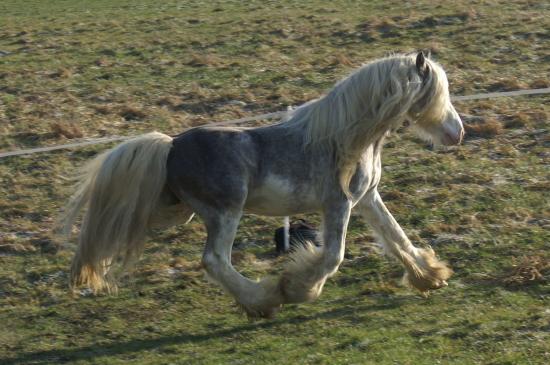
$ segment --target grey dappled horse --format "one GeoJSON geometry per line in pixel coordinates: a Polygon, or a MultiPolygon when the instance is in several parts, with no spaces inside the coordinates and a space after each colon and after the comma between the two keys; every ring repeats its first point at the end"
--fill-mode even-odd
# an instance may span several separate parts
{"type": "Polygon", "coordinates": [[[110,272],[115,261],[123,261],[123,267],[135,261],[142,249],[149,228],[187,222],[195,213],[204,219],[208,235],[202,263],[208,275],[217,282],[252,316],[271,317],[283,304],[311,301],[318,297],[327,278],[336,272],[343,259],[346,232],[351,210],[355,207],[377,234],[387,253],[395,257],[404,265],[409,283],[423,292],[444,287],[452,271],[435,257],[433,250],[415,247],[386,208],[377,190],[381,174],[381,150],[385,137],[408,121],[416,130],[436,144],[451,145],[459,144],[463,136],[462,122],[450,101],[447,78],[441,66],[421,54],[415,55],[398,55],[376,60],[363,66],[341,81],[326,95],[292,110],[279,124],[256,128],[197,127],[174,137],[155,132],[128,141],[98,156],[84,168],[79,185],[66,210],[64,224],[69,231],[80,209],[86,210],[81,227],[78,248],[72,264],[72,285],[84,284],[96,290],[112,290],[116,288],[110,272]],[[276,216],[315,212],[322,214],[322,237],[324,244],[320,249],[310,244],[296,251],[280,277],[253,281],[241,275],[231,264],[231,250],[239,222],[244,212],[276,216]]]}

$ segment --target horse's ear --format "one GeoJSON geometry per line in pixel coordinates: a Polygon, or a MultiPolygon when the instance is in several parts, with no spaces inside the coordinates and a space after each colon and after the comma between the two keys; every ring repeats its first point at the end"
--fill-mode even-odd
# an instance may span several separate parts
{"type": "Polygon", "coordinates": [[[423,79],[425,79],[429,71],[428,64],[427,66],[426,59],[423,52],[421,51],[417,54],[416,61],[416,67],[419,74],[423,79]]]}
{"type": "Polygon", "coordinates": [[[417,54],[416,61],[416,66],[417,70],[421,73],[424,71],[425,65],[425,57],[423,52],[421,51],[417,54]]]}

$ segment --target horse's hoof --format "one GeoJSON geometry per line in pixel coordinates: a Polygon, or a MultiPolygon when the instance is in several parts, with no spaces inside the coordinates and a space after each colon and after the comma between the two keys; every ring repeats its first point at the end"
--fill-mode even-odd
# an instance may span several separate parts
{"type": "Polygon", "coordinates": [[[431,289],[434,290],[443,288],[448,286],[448,285],[447,281],[443,280],[441,280],[436,283],[435,284],[431,289]]]}
{"type": "Polygon", "coordinates": [[[255,321],[261,319],[271,319],[275,318],[276,314],[282,309],[282,305],[272,307],[268,308],[256,309],[247,307],[239,304],[240,308],[246,314],[249,321],[255,321]]]}

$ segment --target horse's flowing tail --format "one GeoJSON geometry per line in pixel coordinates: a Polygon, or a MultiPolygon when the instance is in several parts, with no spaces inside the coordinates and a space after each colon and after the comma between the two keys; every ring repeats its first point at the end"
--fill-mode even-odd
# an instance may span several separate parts
{"type": "Polygon", "coordinates": [[[78,285],[86,285],[96,292],[104,290],[111,291],[116,290],[111,268],[116,261],[121,261],[122,269],[126,268],[138,258],[143,248],[146,232],[166,181],[166,166],[168,154],[172,146],[172,138],[156,131],[125,142],[97,157],[85,166],[80,176],[76,192],[71,198],[62,218],[63,231],[69,234],[80,209],[86,209],[81,226],[77,250],[72,262],[70,283],[74,287],[78,285]]]}

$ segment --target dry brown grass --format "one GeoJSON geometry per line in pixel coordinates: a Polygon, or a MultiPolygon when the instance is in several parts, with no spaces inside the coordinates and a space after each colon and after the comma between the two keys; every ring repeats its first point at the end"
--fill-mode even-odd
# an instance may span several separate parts
{"type": "Polygon", "coordinates": [[[548,281],[548,276],[550,273],[550,260],[541,254],[537,255],[525,256],[513,264],[508,273],[505,274],[500,280],[507,286],[515,287],[529,285],[535,283],[542,283],[548,281]]]}
{"type": "Polygon", "coordinates": [[[404,199],[406,198],[406,194],[398,190],[391,190],[386,192],[385,192],[382,194],[385,201],[400,200],[404,199]]]}
{"type": "Polygon", "coordinates": [[[84,134],[77,125],[71,124],[64,122],[50,122],[50,128],[51,132],[58,137],[62,136],[68,139],[81,138],[85,135],[84,134]]]}
{"type": "Polygon", "coordinates": [[[387,29],[392,28],[397,26],[396,22],[392,19],[387,17],[382,19],[377,22],[373,23],[372,26],[377,28],[380,29],[387,29]]]}
{"type": "Polygon", "coordinates": [[[165,96],[160,98],[159,98],[156,103],[157,105],[167,107],[170,109],[174,109],[182,103],[182,102],[181,98],[173,96],[165,96]]]}
{"type": "MultiPolygon", "coordinates": [[[[1,240],[0,265],[0,339],[0,358],[9,363],[60,362],[83,363],[99,354],[89,345],[101,337],[104,363],[196,362],[214,364],[243,361],[303,363],[304,344],[310,348],[307,361],[319,363],[335,358],[335,363],[435,363],[453,358],[462,363],[544,363],[548,350],[544,300],[548,288],[536,279],[549,274],[535,265],[520,269],[521,257],[546,253],[548,225],[543,198],[549,188],[544,165],[548,152],[548,105],[546,95],[456,102],[471,133],[485,136],[448,150],[426,150],[407,132],[384,150],[384,175],[380,187],[388,206],[415,245],[432,244],[441,257],[450,261],[457,274],[447,289],[422,302],[396,284],[403,271],[394,261],[382,257],[366,222],[355,216],[350,220],[345,261],[339,273],[328,282],[322,299],[306,306],[288,306],[279,321],[250,326],[231,313],[229,296],[203,280],[200,262],[206,231],[199,219],[186,226],[155,232],[133,278],[128,279],[117,298],[69,298],[65,280],[73,247],[48,243],[51,220],[70,193],[69,183],[62,178],[109,145],[1,160],[0,238],[13,233],[7,242],[1,240]],[[272,344],[282,337],[287,338],[283,359],[277,359],[272,344]],[[515,288],[504,285],[519,278],[527,284],[515,288]],[[403,312],[418,314],[403,322],[403,312]],[[511,256],[518,256],[518,265],[512,267],[511,256]]],[[[0,65],[0,151],[62,143],[63,133],[52,133],[51,122],[76,124],[86,136],[140,133],[156,129],[174,134],[189,126],[274,111],[318,97],[358,64],[395,52],[429,49],[447,70],[453,96],[483,93],[491,83],[496,90],[548,86],[543,60],[547,55],[544,17],[538,2],[439,2],[437,6],[425,1],[404,6],[398,2],[240,2],[202,3],[168,0],[162,4],[146,1],[87,2],[88,14],[62,2],[24,2],[9,0],[1,3],[7,24],[0,31],[0,65]],[[494,84],[504,79],[515,79],[518,83],[494,84]]],[[[233,260],[247,278],[267,275],[283,266],[286,256],[272,257],[271,232],[281,221],[246,215],[241,223],[233,260]]]]}
{"type": "Polygon", "coordinates": [[[546,88],[550,87],[550,81],[547,79],[537,79],[533,81],[529,84],[530,89],[531,88],[535,88],[533,89],[542,88],[546,88]]]}
{"type": "Polygon", "coordinates": [[[93,108],[97,114],[105,115],[112,114],[113,112],[113,107],[109,105],[94,105],[93,108]]]}
{"type": "Polygon", "coordinates": [[[222,63],[220,59],[217,57],[211,54],[201,54],[195,53],[190,56],[190,60],[186,63],[187,65],[195,67],[218,66],[222,63]]]}
{"type": "Polygon", "coordinates": [[[513,114],[505,116],[505,120],[504,125],[505,128],[521,128],[526,126],[531,119],[529,115],[527,113],[523,112],[518,112],[513,114]]]}
{"type": "Polygon", "coordinates": [[[111,65],[112,63],[111,61],[105,58],[101,58],[97,60],[96,59],[95,63],[97,66],[102,67],[107,67],[111,65]]]}
{"type": "Polygon", "coordinates": [[[63,79],[70,78],[73,74],[71,70],[66,68],[62,68],[48,75],[52,78],[59,78],[63,79]]]}
{"type": "Polygon", "coordinates": [[[128,105],[124,105],[119,109],[118,114],[126,120],[130,121],[143,119],[147,117],[147,113],[140,107],[136,105],[130,104],[126,104],[128,105]]]}
{"type": "Polygon", "coordinates": [[[0,244],[0,253],[9,254],[13,254],[30,252],[34,252],[37,250],[31,245],[25,245],[18,243],[12,243],[10,244],[0,244]]]}
{"type": "Polygon", "coordinates": [[[502,133],[503,129],[502,123],[493,118],[487,118],[480,122],[472,124],[467,124],[464,126],[466,133],[466,138],[470,137],[474,137],[491,138],[502,133]]]}
{"type": "Polygon", "coordinates": [[[506,79],[502,79],[489,85],[487,88],[488,91],[494,92],[507,91],[511,91],[518,90],[526,88],[526,84],[522,82],[515,78],[508,78],[506,79]]]}
{"type": "Polygon", "coordinates": [[[200,260],[191,260],[181,257],[176,257],[171,260],[170,265],[172,268],[180,270],[189,271],[193,271],[200,272],[202,269],[200,260]]]}
{"type": "Polygon", "coordinates": [[[537,181],[527,184],[525,188],[532,191],[537,191],[546,192],[550,191],[550,181],[546,180],[547,181],[537,181]]]}
{"type": "Polygon", "coordinates": [[[354,64],[345,54],[341,54],[339,53],[332,57],[330,64],[331,66],[335,66],[340,65],[351,67],[355,65],[354,64]]]}
{"type": "Polygon", "coordinates": [[[258,263],[257,257],[253,253],[242,251],[235,251],[233,252],[232,253],[232,263],[235,265],[254,265],[258,263]]]}
{"type": "Polygon", "coordinates": [[[461,226],[456,224],[450,224],[442,222],[437,222],[429,225],[423,230],[423,233],[428,234],[432,236],[434,236],[438,235],[442,233],[455,233],[459,232],[463,230],[461,226]]]}

